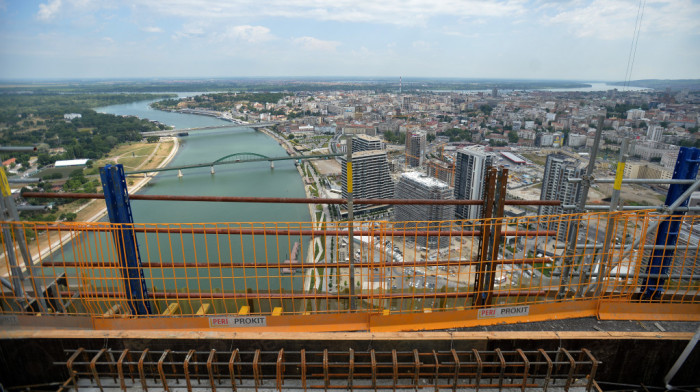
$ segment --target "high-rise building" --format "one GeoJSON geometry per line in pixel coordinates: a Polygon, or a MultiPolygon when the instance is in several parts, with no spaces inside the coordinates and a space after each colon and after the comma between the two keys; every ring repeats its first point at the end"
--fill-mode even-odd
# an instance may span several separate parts
{"type": "Polygon", "coordinates": [[[627,119],[630,120],[638,120],[644,118],[644,117],[646,113],[644,110],[640,109],[631,109],[626,112],[627,114],[627,119]]]}
{"type": "MultiPolygon", "coordinates": [[[[481,151],[469,149],[462,149],[457,151],[456,162],[454,188],[454,198],[460,200],[482,200],[484,196],[485,179],[487,167],[493,165],[493,156],[481,151]]],[[[458,219],[477,219],[481,217],[481,206],[477,206],[457,205],[455,217],[458,219]]]]}
{"type": "MultiPolygon", "coordinates": [[[[450,200],[454,198],[452,189],[444,182],[419,172],[407,172],[402,174],[395,191],[395,199],[417,199],[450,200]]],[[[447,226],[433,223],[429,227],[419,222],[428,221],[443,221],[452,220],[454,216],[454,205],[396,205],[394,209],[395,221],[408,223],[399,223],[399,227],[407,228],[412,227],[420,228],[419,230],[449,230],[447,226]]],[[[438,243],[438,236],[422,237],[418,235],[417,242],[422,245],[429,244],[433,245],[438,243]]],[[[439,237],[439,246],[446,246],[449,242],[449,235],[439,237]]]]}
{"type": "MultiPolygon", "coordinates": [[[[386,152],[378,150],[356,152],[352,154],[353,162],[352,169],[353,197],[357,199],[388,199],[393,197],[394,187],[390,175],[386,152]]],[[[364,205],[354,204],[353,213],[359,213],[368,212],[381,209],[386,209],[388,206],[364,205]]],[[[347,184],[347,171],[346,156],[341,156],[342,175],[342,183],[347,184]]],[[[347,188],[343,186],[342,193],[343,198],[348,198],[347,188]]]]}
{"type": "Polygon", "coordinates": [[[659,142],[662,140],[664,128],[660,126],[654,125],[649,125],[647,131],[647,140],[651,140],[654,141],[659,142]]]}
{"type": "Polygon", "coordinates": [[[403,114],[408,113],[411,111],[411,107],[413,102],[413,97],[411,96],[402,96],[401,99],[401,113],[403,114]]]}
{"type": "Polygon", "coordinates": [[[454,184],[453,183],[454,167],[454,163],[442,161],[437,159],[428,159],[425,165],[429,176],[436,178],[450,185],[454,184]]]}
{"type": "MultiPolygon", "coordinates": [[[[567,181],[568,178],[579,178],[584,173],[583,164],[579,161],[562,154],[550,154],[547,157],[543,179],[540,200],[557,200],[561,201],[561,205],[557,206],[539,206],[538,215],[560,215],[564,213],[562,205],[574,205],[578,203],[581,196],[580,187],[580,183],[576,183],[567,181]]],[[[569,225],[558,216],[552,220],[548,220],[545,224],[549,230],[557,230],[558,233],[557,238],[561,241],[566,240],[567,232],[569,225]]]]}
{"type": "Polygon", "coordinates": [[[379,150],[383,150],[385,146],[381,139],[367,135],[362,134],[358,134],[353,137],[352,148],[353,153],[362,151],[379,150]]]}
{"type": "Polygon", "coordinates": [[[420,167],[423,161],[423,157],[427,140],[426,132],[421,131],[408,131],[406,135],[406,148],[405,152],[406,156],[406,163],[407,167],[420,167]]]}

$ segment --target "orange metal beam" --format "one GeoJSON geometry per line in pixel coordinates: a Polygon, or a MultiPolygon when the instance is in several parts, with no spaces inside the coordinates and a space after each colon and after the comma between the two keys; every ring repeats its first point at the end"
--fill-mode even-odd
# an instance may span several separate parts
{"type": "Polygon", "coordinates": [[[646,302],[640,303],[636,303],[612,301],[601,301],[597,315],[600,320],[657,320],[680,321],[700,321],[700,303],[679,304],[669,303],[650,303],[646,302]]]}

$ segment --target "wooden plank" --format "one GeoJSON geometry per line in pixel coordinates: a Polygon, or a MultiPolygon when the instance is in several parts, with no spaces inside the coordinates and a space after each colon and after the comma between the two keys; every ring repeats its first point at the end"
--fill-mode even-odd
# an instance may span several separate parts
{"type": "MultiPolygon", "coordinates": [[[[283,340],[288,341],[311,340],[315,341],[320,340],[332,341],[339,340],[357,341],[372,340],[400,341],[425,340],[463,340],[467,341],[482,340],[550,340],[628,340],[689,340],[694,336],[694,332],[644,332],[610,331],[603,332],[593,331],[510,331],[498,332],[494,331],[444,332],[396,332],[392,333],[344,332],[325,333],[321,332],[253,332],[237,331],[235,337],[240,340],[253,339],[283,340]]],[[[16,327],[4,326],[0,330],[0,339],[25,339],[29,338],[44,339],[102,338],[147,339],[230,339],[232,333],[227,331],[166,329],[156,330],[97,330],[66,327],[62,329],[35,329],[27,328],[32,321],[36,324],[37,316],[18,316],[20,323],[16,327]],[[22,322],[26,318],[27,323],[22,322]]],[[[54,317],[44,317],[55,326],[54,317]]]]}
{"type": "Polygon", "coordinates": [[[661,303],[632,303],[608,301],[602,301],[599,307],[598,314],[598,318],[602,320],[625,320],[658,321],[663,320],[672,321],[700,321],[700,303],[677,304],[661,303]]]}
{"type": "Polygon", "coordinates": [[[167,306],[169,307],[161,314],[165,316],[170,316],[175,315],[180,313],[180,308],[179,303],[175,302],[167,306]]]}
{"type": "Polygon", "coordinates": [[[210,313],[210,309],[211,307],[210,303],[203,303],[198,310],[197,309],[196,315],[205,315],[210,313]]]}
{"type": "Polygon", "coordinates": [[[119,314],[121,310],[121,304],[119,303],[112,306],[111,306],[109,310],[103,314],[103,317],[112,317],[115,315],[119,314]]]}

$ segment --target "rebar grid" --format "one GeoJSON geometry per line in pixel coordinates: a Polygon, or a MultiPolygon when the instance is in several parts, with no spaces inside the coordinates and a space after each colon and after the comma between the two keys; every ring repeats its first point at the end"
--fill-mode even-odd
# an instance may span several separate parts
{"type": "Polygon", "coordinates": [[[260,388],[282,390],[354,389],[377,390],[454,390],[468,388],[487,388],[491,389],[518,388],[523,391],[535,389],[545,391],[554,387],[567,391],[574,386],[590,391],[600,362],[586,349],[571,351],[561,348],[556,351],[528,350],[501,351],[457,350],[441,351],[399,350],[381,351],[372,349],[367,351],[311,350],[277,350],[185,351],[171,350],[153,351],[148,349],[115,351],[107,348],[92,350],[80,348],[66,351],[67,361],[53,363],[67,368],[70,377],[63,385],[64,390],[78,390],[86,384],[101,390],[139,388],[147,392],[151,388],[158,390],[205,388],[213,390],[256,390],[260,388]]]}

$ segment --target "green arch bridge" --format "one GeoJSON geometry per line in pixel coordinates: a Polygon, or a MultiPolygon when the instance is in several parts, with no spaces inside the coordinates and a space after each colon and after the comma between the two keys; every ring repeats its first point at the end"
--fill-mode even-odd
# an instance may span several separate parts
{"type": "Polygon", "coordinates": [[[206,167],[213,167],[218,165],[235,164],[267,161],[268,162],[287,160],[321,159],[345,155],[346,154],[323,154],[301,155],[293,155],[277,157],[269,157],[261,154],[250,152],[239,152],[224,156],[212,162],[194,164],[179,166],[173,166],[143,170],[131,171],[124,173],[128,175],[167,171],[192,169],[206,167]]]}

